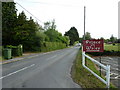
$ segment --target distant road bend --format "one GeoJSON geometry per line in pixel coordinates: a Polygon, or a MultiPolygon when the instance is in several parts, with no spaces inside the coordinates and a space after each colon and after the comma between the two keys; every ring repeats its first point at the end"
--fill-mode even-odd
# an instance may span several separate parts
{"type": "Polygon", "coordinates": [[[3,71],[2,75],[3,75],[0,79],[2,79],[2,84],[3,88],[81,88],[78,84],[74,83],[72,79],[70,74],[71,68],[73,64],[73,60],[74,61],[76,56],[79,49],[79,47],[71,47],[73,48],[69,48],[55,51],[56,52],[45,53],[37,54],[37,56],[32,58],[25,59],[23,60],[11,63],[2,65],[3,71]]]}

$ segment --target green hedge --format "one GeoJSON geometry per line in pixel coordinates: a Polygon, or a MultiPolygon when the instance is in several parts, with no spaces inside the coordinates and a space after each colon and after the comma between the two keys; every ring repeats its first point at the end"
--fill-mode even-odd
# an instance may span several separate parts
{"type": "Polygon", "coordinates": [[[120,56],[120,51],[116,51],[112,50],[113,51],[104,50],[104,52],[86,52],[89,54],[96,56],[106,56],[104,55],[111,56],[120,56]]]}
{"type": "Polygon", "coordinates": [[[56,50],[66,48],[66,44],[65,44],[61,42],[43,42],[39,45],[41,46],[35,46],[29,47],[29,50],[25,50],[25,51],[38,52],[44,52],[56,50]]]}
{"type": "Polygon", "coordinates": [[[40,49],[41,52],[45,52],[59,49],[62,49],[66,47],[66,44],[59,42],[44,42],[40,48],[40,49]]]}
{"type": "MultiPolygon", "coordinates": [[[[26,51],[37,52],[46,52],[60,49],[66,48],[66,44],[65,44],[61,42],[42,42],[40,46],[39,47],[37,46],[27,47],[30,49],[26,51]]],[[[8,45],[3,48],[11,48],[12,50],[12,56],[21,56],[23,52],[22,47],[21,49],[21,45],[16,46],[8,45]]],[[[25,48],[24,47],[24,49],[25,49],[25,48]]]]}

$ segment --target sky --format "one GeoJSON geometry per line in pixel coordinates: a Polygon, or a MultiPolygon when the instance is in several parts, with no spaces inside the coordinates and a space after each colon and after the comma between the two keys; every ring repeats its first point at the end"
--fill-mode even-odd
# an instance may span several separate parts
{"type": "MultiPolygon", "coordinates": [[[[86,27],[85,31],[88,32],[90,32],[92,38],[96,38],[104,37],[105,39],[110,38],[113,33],[114,38],[115,37],[118,37],[118,3],[120,0],[13,0],[23,6],[24,8],[34,15],[37,19],[33,17],[33,19],[38,21],[39,24],[43,26],[43,23],[47,21],[52,21],[54,18],[57,26],[57,30],[63,34],[69,30],[70,30],[70,28],[74,26],[78,30],[80,38],[81,37],[82,37],[84,33],[84,6],[86,6],[86,27]],[[38,18],[40,20],[37,20],[38,18]]],[[[31,16],[28,12],[27,12],[21,7],[17,4],[16,5],[17,10],[18,8],[18,13],[19,13],[24,10],[24,11],[28,18],[31,16]]]]}

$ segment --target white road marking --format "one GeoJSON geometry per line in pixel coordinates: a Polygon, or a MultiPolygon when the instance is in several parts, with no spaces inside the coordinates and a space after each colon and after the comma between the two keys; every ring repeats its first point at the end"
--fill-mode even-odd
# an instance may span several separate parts
{"type": "Polygon", "coordinates": [[[46,59],[47,60],[49,60],[54,58],[58,55],[55,55],[51,57],[46,59]]]}
{"type": "Polygon", "coordinates": [[[34,56],[38,56],[40,55],[36,55],[34,56]]]}
{"type": "Polygon", "coordinates": [[[32,64],[32,65],[25,67],[21,69],[14,72],[10,73],[9,74],[2,77],[0,77],[0,79],[3,79],[4,78],[12,75],[24,70],[34,66],[36,64],[32,64]]]}

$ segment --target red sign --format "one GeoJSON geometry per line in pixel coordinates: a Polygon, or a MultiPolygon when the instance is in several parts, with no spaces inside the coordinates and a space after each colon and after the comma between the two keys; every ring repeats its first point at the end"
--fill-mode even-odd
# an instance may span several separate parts
{"type": "Polygon", "coordinates": [[[84,40],[83,43],[83,51],[88,52],[103,52],[104,50],[104,44],[103,46],[104,42],[103,40],[84,40]]]}

